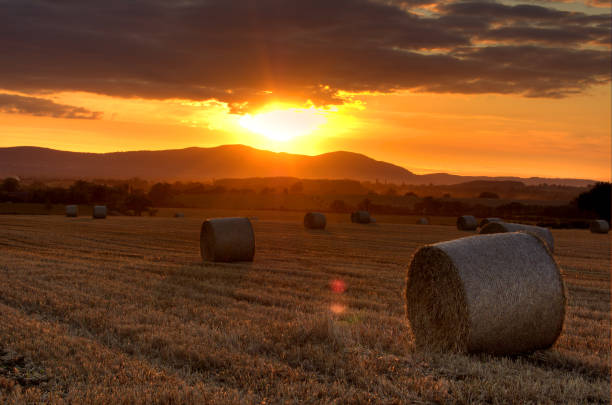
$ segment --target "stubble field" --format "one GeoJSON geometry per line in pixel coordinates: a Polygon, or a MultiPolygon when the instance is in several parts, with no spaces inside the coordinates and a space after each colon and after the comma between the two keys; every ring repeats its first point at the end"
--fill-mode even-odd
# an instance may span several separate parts
{"type": "Polygon", "coordinates": [[[153,218],[111,217],[105,220],[51,216],[0,216],[0,403],[225,403],[229,404],[286,403],[610,403],[610,237],[581,230],[554,231],[557,261],[561,265],[569,297],[563,333],[553,349],[516,357],[422,353],[415,350],[405,318],[403,294],[406,270],[413,252],[421,245],[471,235],[449,226],[396,224],[359,225],[332,221],[326,231],[306,231],[298,218],[253,220],[257,249],[254,263],[203,264],[199,254],[199,230],[202,218],[153,218]]]}

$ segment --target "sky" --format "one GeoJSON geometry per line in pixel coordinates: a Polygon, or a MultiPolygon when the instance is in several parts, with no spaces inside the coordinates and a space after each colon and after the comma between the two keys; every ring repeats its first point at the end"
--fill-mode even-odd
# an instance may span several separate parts
{"type": "Polygon", "coordinates": [[[418,173],[444,172],[469,175],[499,175],[585,178],[610,181],[611,169],[611,27],[610,2],[599,0],[575,1],[333,0],[288,1],[284,0],[182,0],[88,1],[0,0],[0,147],[28,145],[75,151],[100,152],[208,147],[238,143],[269,150],[313,155],[344,149],[393,163],[418,173]]]}

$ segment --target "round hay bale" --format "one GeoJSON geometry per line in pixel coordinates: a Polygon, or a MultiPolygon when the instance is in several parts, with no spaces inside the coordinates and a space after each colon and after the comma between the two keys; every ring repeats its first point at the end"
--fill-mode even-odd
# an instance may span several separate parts
{"type": "Polygon", "coordinates": [[[249,219],[240,217],[229,217],[227,218],[212,218],[204,221],[201,228],[200,243],[201,255],[204,261],[224,262],[247,261],[253,261],[255,250],[255,241],[253,229],[249,219]]]}
{"type": "Polygon", "coordinates": [[[304,215],[304,224],[305,228],[310,229],[325,229],[326,225],[326,218],[324,214],[317,212],[310,212],[304,215]]]}
{"type": "Polygon", "coordinates": [[[95,219],[105,219],[107,215],[107,206],[98,205],[93,207],[93,212],[92,217],[95,219]]]}
{"type": "Polygon", "coordinates": [[[482,219],[479,225],[481,228],[491,222],[503,222],[500,218],[492,217],[490,218],[486,218],[482,219]]]}
{"type": "Polygon", "coordinates": [[[77,217],[78,215],[78,206],[76,205],[66,205],[65,210],[65,215],[68,217],[77,217]]]}
{"type": "Polygon", "coordinates": [[[355,223],[366,224],[370,223],[371,219],[370,215],[368,211],[360,210],[361,211],[356,211],[352,213],[351,214],[351,222],[355,223]]]}
{"type": "Polygon", "coordinates": [[[417,224],[422,225],[428,225],[429,223],[428,219],[423,217],[418,220],[417,219],[417,224]]]}
{"type": "Polygon", "coordinates": [[[180,212],[178,212],[174,214],[174,217],[177,218],[183,218],[185,216],[184,213],[180,212]]]}
{"type": "Polygon", "coordinates": [[[598,233],[607,234],[609,231],[610,227],[607,221],[605,220],[595,220],[590,223],[590,231],[593,233],[598,233]]]}
{"type": "Polygon", "coordinates": [[[408,270],[405,294],[407,317],[418,348],[437,351],[482,352],[500,355],[520,354],[550,347],[556,340],[561,332],[565,315],[566,298],[559,267],[541,239],[531,234],[518,232],[490,235],[477,235],[422,247],[414,254],[408,270]]]}
{"type": "Polygon", "coordinates": [[[530,233],[544,240],[551,252],[554,252],[554,239],[551,232],[548,228],[514,223],[498,222],[491,222],[485,226],[480,230],[480,234],[504,233],[507,232],[525,232],[530,233]]]}
{"type": "Polygon", "coordinates": [[[471,215],[464,215],[457,218],[457,229],[460,230],[469,231],[476,230],[478,226],[478,223],[475,217],[471,215]]]}

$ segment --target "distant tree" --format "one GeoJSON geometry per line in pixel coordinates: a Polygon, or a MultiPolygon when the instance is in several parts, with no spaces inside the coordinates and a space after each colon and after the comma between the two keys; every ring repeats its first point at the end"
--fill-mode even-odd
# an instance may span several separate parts
{"type": "Polygon", "coordinates": [[[15,192],[19,190],[20,186],[20,184],[18,180],[12,177],[8,177],[3,180],[1,187],[2,191],[9,192],[15,192]]]}
{"type": "Polygon", "coordinates": [[[612,185],[608,182],[598,182],[593,188],[586,192],[582,193],[574,200],[574,204],[582,211],[588,212],[594,214],[600,219],[604,219],[610,222],[611,218],[611,201],[612,185]]]}
{"type": "Polygon", "coordinates": [[[166,204],[169,200],[172,195],[172,185],[165,183],[155,183],[151,188],[148,193],[148,197],[152,203],[152,204],[156,206],[160,206],[166,204]]]}
{"type": "Polygon", "coordinates": [[[499,199],[499,195],[495,193],[486,191],[481,193],[480,194],[478,198],[493,199],[499,199]]]}
{"type": "Polygon", "coordinates": [[[132,210],[137,216],[141,216],[143,212],[148,210],[152,205],[152,201],[141,191],[133,193],[127,196],[124,203],[126,210],[132,210]]]}
{"type": "Polygon", "coordinates": [[[303,183],[300,181],[295,183],[290,187],[290,191],[293,193],[301,193],[303,190],[303,183]]]}
{"type": "Polygon", "coordinates": [[[342,200],[334,200],[330,205],[330,209],[335,212],[346,212],[350,210],[347,204],[342,200]]]}
{"type": "Polygon", "coordinates": [[[397,195],[397,191],[392,187],[390,187],[385,193],[385,195],[390,196],[395,196],[397,195]]]}
{"type": "Polygon", "coordinates": [[[75,203],[86,204],[91,203],[91,199],[93,184],[83,180],[78,180],[70,186],[68,190],[69,198],[71,203],[75,203]]]}
{"type": "Polygon", "coordinates": [[[358,205],[358,209],[363,210],[370,211],[371,209],[372,203],[370,199],[366,198],[365,199],[361,201],[358,205]]]}
{"type": "Polygon", "coordinates": [[[95,184],[93,187],[91,197],[92,201],[102,203],[107,202],[108,193],[108,189],[105,185],[101,185],[95,184]]]}
{"type": "Polygon", "coordinates": [[[427,214],[442,214],[443,203],[430,196],[428,196],[423,198],[420,202],[416,203],[414,207],[415,211],[420,213],[427,214]]]}

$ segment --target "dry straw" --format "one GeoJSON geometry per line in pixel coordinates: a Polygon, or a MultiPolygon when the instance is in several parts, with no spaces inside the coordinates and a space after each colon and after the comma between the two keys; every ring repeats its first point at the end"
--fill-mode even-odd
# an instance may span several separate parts
{"type": "Polygon", "coordinates": [[[201,226],[200,243],[201,255],[204,260],[209,261],[220,262],[253,261],[255,250],[255,241],[253,229],[249,219],[240,217],[234,218],[214,218],[205,220],[201,226]]]}
{"type": "Polygon", "coordinates": [[[548,228],[514,223],[496,222],[491,222],[485,226],[480,230],[480,234],[486,234],[510,232],[525,232],[530,233],[544,240],[551,252],[554,252],[554,239],[551,232],[548,228]]]}
{"type": "Polygon", "coordinates": [[[93,207],[93,212],[92,217],[96,219],[105,219],[107,215],[107,207],[105,206],[98,205],[93,207]]]}
{"type": "Polygon", "coordinates": [[[304,224],[305,228],[310,229],[325,229],[326,225],[326,218],[324,214],[317,212],[308,212],[304,217],[304,224]]]}
{"type": "Polygon", "coordinates": [[[470,215],[464,215],[457,218],[457,229],[467,231],[476,230],[478,226],[478,223],[475,217],[470,215]]]}
{"type": "Polygon", "coordinates": [[[408,270],[405,295],[407,316],[418,348],[437,351],[482,352],[500,355],[520,354],[547,348],[554,344],[562,329],[565,313],[566,298],[559,268],[543,241],[531,234],[517,232],[491,235],[478,235],[422,247],[414,255],[408,270]]]}
{"type": "Polygon", "coordinates": [[[593,233],[598,233],[607,234],[609,231],[610,227],[607,221],[605,220],[595,220],[591,222],[590,227],[590,231],[593,233]]]}
{"type": "Polygon", "coordinates": [[[351,213],[351,222],[356,223],[367,224],[371,222],[372,222],[372,220],[368,211],[367,211],[362,210],[351,213]]]}
{"type": "Polygon", "coordinates": [[[78,215],[78,206],[76,205],[66,205],[65,210],[65,215],[68,217],[77,217],[78,215]]]}
{"type": "Polygon", "coordinates": [[[428,225],[429,223],[428,219],[423,217],[424,218],[420,218],[417,222],[417,224],[422,225],[428,225]]]}
{"type": "Polygon", "coordinates": [[[500,218],[492,217],[488,218],[486,218],[482,219],[479,225],[481,228],[491,222],[503,222],[500,218]]]}

